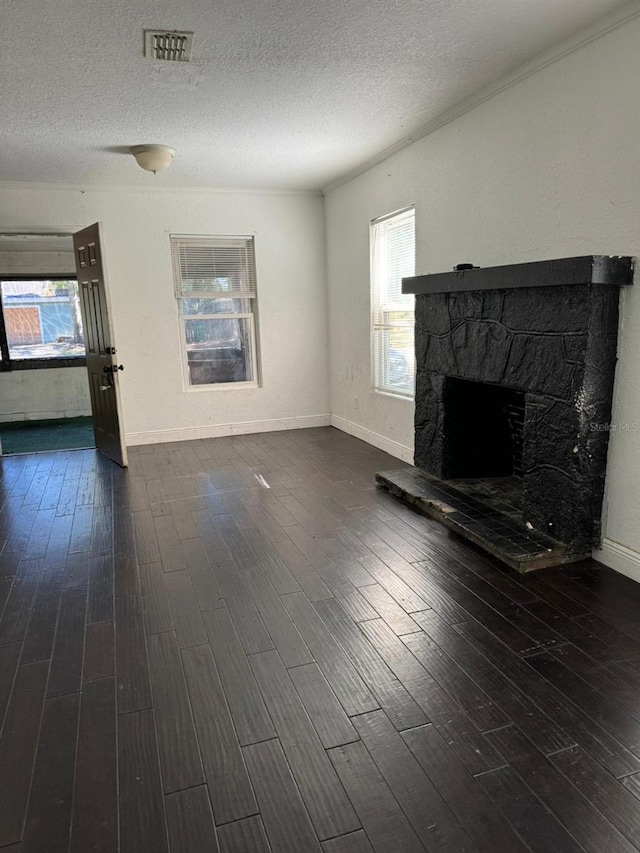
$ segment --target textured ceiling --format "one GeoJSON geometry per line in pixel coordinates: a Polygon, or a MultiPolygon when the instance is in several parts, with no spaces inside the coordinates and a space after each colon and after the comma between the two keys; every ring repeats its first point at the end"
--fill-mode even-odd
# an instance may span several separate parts
{"type": "Polygon", "coordinates": [[[327,185],[489,83],[618,6],[617,0],[305,0],[68,0],[5,0],[2,20],[0,180],[85,184],[182,187],[232,187],[316,189],[327,185]],[[189,63],[152,62],[143,57],[143,30],[153,28],[195,30],[193,60],[189,63]],[[122,147],[147,142],[168,144],[179,151],[169,171],[156,177],[141,170],[122,147]]]}

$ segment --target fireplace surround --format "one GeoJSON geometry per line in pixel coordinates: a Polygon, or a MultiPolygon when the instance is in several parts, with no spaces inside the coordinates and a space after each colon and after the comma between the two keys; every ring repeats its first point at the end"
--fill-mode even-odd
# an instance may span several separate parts
{"type": "Polygon", "coordinates": [[[589,256],[490,268],[476,268],[403,279],[403,291],[416,294],[415,344],[416,352],[415,468],[377,474],[378,483],[522,571],[582,558],[601,542],[601,515],[617,345],[619,287],[633,282],[634,258],[616,256],[589,256]]]}

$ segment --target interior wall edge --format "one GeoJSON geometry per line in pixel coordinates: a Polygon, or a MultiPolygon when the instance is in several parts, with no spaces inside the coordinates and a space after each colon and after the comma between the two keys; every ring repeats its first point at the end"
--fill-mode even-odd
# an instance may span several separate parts
{"type": "Polygon", "coordinates": [[[593,553],[594,558],[606,566],[628,577],[637,582],[640,582],[640,553],[611,539],[605,537],[602,543],[601,548],[593,553]]]}
{"type": "Polygon", "coordinates": [[[330,416],[330,425],[346,433],[358,438],[375,447],[409,464],[413,465],[413,447],[402,444],[373,431],[361,425],[334,414],[330,416]]]}

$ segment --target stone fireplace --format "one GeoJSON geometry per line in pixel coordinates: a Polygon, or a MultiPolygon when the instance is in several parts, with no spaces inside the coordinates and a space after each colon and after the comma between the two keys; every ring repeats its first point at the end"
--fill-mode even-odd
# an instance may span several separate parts
{"type": "Polygon", "coordinates": [[[627,257],[591,256],[405,278],[402,290],[416,294],[416,354],[415,467],[377,474],[378,483],[522,571],[583,558],[601,541],[600,524],[617,344],[619,286],[633,283],[633,259],[627,257]]]}

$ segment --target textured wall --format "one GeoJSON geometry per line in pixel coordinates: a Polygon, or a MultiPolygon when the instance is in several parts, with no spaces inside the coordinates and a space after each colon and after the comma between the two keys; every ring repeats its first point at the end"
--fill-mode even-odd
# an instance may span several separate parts
{"type": "Polygon", "coordinates": [[[8,373],[0,373],[0,422],[5,422],[54,418],[86,416],[91,414],[87,374],[86,367],[81,367],[33,370],[19,370],[8,373]]]}
{"type": "MultiPolygon", "coordinates": [[[[330,194],[327,199],[327,227],[332,371],[332,412],[355,432],[365,430],[374,441],[396,441],[410,452],[413,438],[413,404],[371,392],[369,349],[369,265],[368,224],[371,219],[413,203],[416,207],[417,275],[448,270],[464,261],[486,266],[590,254],[640,254],[640,176],[638,150],[640,135],[640,21],[636,20],[601,37],[516,84],[330,194]]],[[[640,460],[639,433],[631,428],[640,421],[640,289],[631,287],[623,292],[619,353],[605,505],[608,541],[640,554],[640,460]]]]}
{"type": "Polygon", "coordinates": [[[310,195],[237,192],[202,193],[190,192],[77,191],[61,188],[0,189],[1,227],[78,229],[100,220],[103,224],[107,284],[119,361],[125,365],[121,383],[127,443],[177,439],[264,428],[315,425],[328,419],[328,360],[322,198],[310,195]],[[184,389],[177,303],[173,291],[169,236],[173,234],[234,235],[255,234],[261,355],[262,387],[257,389],[184,389]]]}
{"type": "Polygon", "coordinates": [[[13,274],[28,275],[52,275],[57,274],[66,275],[75,271],[73,252],[33,251],[0,251],[0,274],[9,276],[13,274]]]}

